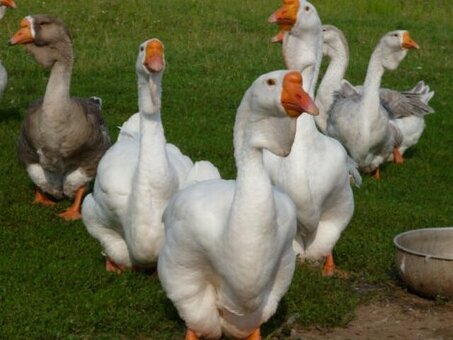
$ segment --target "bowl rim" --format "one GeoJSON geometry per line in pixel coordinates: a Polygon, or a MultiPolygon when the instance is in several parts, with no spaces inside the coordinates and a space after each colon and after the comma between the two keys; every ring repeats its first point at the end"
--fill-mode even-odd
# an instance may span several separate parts
{"type": "Polygon", "coordinates": [[[445,230],[453,231],[453,227],[438,227],[436,228],[426,228],[412,229],[401,233],[397,235],[393,238],[393,243],[396,248],[410,254],[422,257],[449,261],[453,261],[453,257],[444,257],[436,255],[432,255],[412,250],[405,247],[398,243],[399,239],[404,236],[410,234],[417,232],[437,231],[438,230],[447,231],[445,230]]]}

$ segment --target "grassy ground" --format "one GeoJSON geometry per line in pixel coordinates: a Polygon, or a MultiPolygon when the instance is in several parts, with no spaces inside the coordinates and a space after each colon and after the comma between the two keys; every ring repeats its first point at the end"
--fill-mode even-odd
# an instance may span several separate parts
{"type": "MultiPolygon", "coordinates": [[[[280,5],[280,1],[240,0],[217,1],[209,0],[47,1],[17,0],[19,9],[8,12],[1,24],[0,38],[5,42],[0,51],[3,62],[9,73],[9,84],[0,107],[0,208],[0,338],[137,338],[168,339],[181,338],[184,325],[161,289],[157,278],[131,274],[118,275],[105,273],[99,245],[86,232],[82,222],[64,222],[54,214],[68,205],[66,201],[53,210],[31,205],[33,185],[17,161],[16,144],[20,123],[30,102],[44,93],[48,72],[41,69],[21,47],[6,47],[6,40],[18,29],[20,19],[28,14],[45,13],[60,17],[67,23],[74,38],[76,59],[71,93],[80,96],[98,95],[104,99],[104,116],[115,139],[118,126],[137,109],[134,63],[139,43],[155,36],[165,43],[168,66],[164,80],[163,117],[167,138],[195,160],[208,159],[217,165],[225,178],[234,178],[235,170],[232,149],[232,129],[236,108],[245,90],[259,74],[283,67],[279,46],[268,43],[277,30],[266,22],[267,17],[280,5]]],[[[383,85],[406,90],[422,78],[437,92],[431,103],[438,113],[427,118],[427,127],[419,144],[407,153],[407,162],[402,166],[388,165],[383,170],[383,180],[378,182],[366,177],[361,189],[356,190],[356,214],[336,248],[337,263],[352,274],[348,280],[322,278],[318,272],[303,266],[298,268],[292,285],[277,314],[264,328],[264,335],[273,334],[291,316],[304,325],[337,325],[345,323],[352,317],[355,306],[370,295],[357,293],[362,285],[377,285],[384,288],[396,280],[393,264],[392,238],[399,232],[413,228],[452,225],[452,163],[453,127],[451,91],[453,68],[453,7],[448,0],[376,1],[324,0],[314,2],[324,23],[335,24],[344,30],[350,43],[351,66],[346,77],[353,83],[361,83],[372,48],[385,32],[398,28],[407,28],[423,49],[409,54],[398,70],[385,75],[383,85]]]]}

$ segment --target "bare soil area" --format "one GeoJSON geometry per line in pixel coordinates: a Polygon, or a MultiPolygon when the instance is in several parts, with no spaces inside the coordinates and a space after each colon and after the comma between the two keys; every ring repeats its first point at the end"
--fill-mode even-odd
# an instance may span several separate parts
{"type": "Polygon", "coordinates": [[[355,318],[344,327],[328,328],[293,329],[290,336],[277,338],[308,340],[320,339],[343,340],[351,339],[356,340],[404,339],[411,340],[453,340],[453,302],[442,302],[425,299],[397,288],[394,293],[382,300],[359,306],[355,312],[355,318]]]}

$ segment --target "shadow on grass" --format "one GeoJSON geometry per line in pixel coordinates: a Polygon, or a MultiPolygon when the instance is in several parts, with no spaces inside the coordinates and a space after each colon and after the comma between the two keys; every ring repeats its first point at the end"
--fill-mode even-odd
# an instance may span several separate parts
{"type": "Polygon", "coordinates": [[[410,148],[404,153],[404,159],[411,159],[415,157],[417,157],[417,150],[415,146],[410,148]]]}
{"type": "Polygon", "coordinates": [[[291,316],[288,316],[288,306],[285,297],[280,302],[276,313],[272,317],[269,321],[262,325],[261,330],[264,339],[273,336],[278,336],[278,338],[289,338],[291,331],[292,319],[295,319],[291,316]]]}
{"type": "Polygon", "coordinates": [[[22,117],[19,110],[17,108],[13,107],[7,107],[9,108],[4,108],[0,109],[0,124],[1,122],[14,121],[21,121],[22,119],[22,117]]]}

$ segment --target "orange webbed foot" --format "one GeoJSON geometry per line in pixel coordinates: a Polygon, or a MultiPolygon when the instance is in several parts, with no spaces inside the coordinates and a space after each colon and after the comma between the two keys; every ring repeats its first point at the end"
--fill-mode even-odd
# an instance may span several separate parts
{"type": "Polygon", "coordinates": [[[333,276],[345,279],[348,279],[351,275],[347,272],[337,268],[334,262],[332,253],[326,257],[326,259],[323,267],[322,274],[323,276],[328,277],[333,277],[333,276]]]}
{"type": "Polygon", "coordinates": [[[323,268],[322,273],[322,275],[327,277],[331,277],[334,275],[335,271],[335,266],[332,253],[331,255],[330,253],[326,258],[323,268]]]}
{"type": "Polygon", "coordinates": [[[185,340],[199,340],[199,339],[195,332],[190,329],[187,329],[185,337],[185,340]]]}
{"type": "Polygon", "coordinates": [[[125,270],[125,268],[124,267],[119,265],[114,262],[108,257],[106,257],[105,266],[106,271],[118,274],[122,274],[125,270]]]}
{"type": "Polygon", "coordinates": [[[71,209],[73,208],[69,208],[67,209],[61,213],[60,213],[57,215],[68,221],[73,221],[81,219],[81,213],[77,210],[71,209]]]}
{"type": "Polygon", "coordinates": [[[248,336],[245,340],[261,340],[260,332],[260,328],[257,328],[253,333],[248,336]]]}
{"type": "Polygon", "coordinates": [[[73,203],[70,207],[63,212],[57,215],[68,221],[72,221],[81,219],[81,206],[83,195],[86,191],[86,187],[82,186],[76,191],[73,203]]]}
{"type": "Polygon", "coordinates": [[[49,206],[50,207],[55,205],[57,203],[45,195],[45,194],[41,189],[37,188],[35,190],[35,197],[33,203],[36,204],[41,204],[45,206],[49,206]]]}

